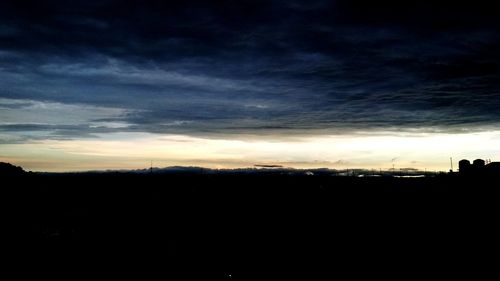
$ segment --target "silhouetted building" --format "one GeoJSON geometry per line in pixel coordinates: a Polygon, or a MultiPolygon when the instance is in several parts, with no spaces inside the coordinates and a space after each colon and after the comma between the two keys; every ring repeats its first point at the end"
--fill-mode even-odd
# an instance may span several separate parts
{"type": "Polygon", "coordinates": [[[484,175],[491,176],[496,175],[500,176],[500,162],[492,162],[486,163],[483,159],[478,159],[474,160],[472,165],[468,160],[464,159],[459,161],[459,173],[463,175],[486,176],[484,175]]]}
{"type": "Polygon", "coordinates": [[[459,173],[465,173],[463,174],[470,173],[471,169],[471,164],[469,160],[464,159],[459,161],[459,173]]]}
{"type": "Polygon", "coordinates": [[[473,161],[473,164],[474,168],[481,169],[485,166],[485,161],[481,159],[477,159],[473,161]]]}
{"type": "Polygon", "coordinates": [[[493,175],[500,175],[500,162],[491,162],[485,166],[485,169],[488,174],[493,175]]]}

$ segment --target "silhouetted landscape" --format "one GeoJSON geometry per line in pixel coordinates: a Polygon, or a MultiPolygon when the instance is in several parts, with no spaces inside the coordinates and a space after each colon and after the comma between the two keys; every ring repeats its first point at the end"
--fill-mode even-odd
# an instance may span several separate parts
{"type": "Polygon", "coordinates": [[[0,265],[3,279],[44,280],[268,280],[416,280],[443,279],[488,280],[497,275],[498,232],[500,161],[500,21],[498,1],[286,0],[0,0],[0,203],[2,207],[0,265]]]}
{"type": "Polygon", "coordinates": [[[476,268],[490,262],[482,253],[495,246],[498,232],[494,223],[498,212],[496,175],[484,176],[452,174],[433,174],[419,178],[338,176],[330,174],[285,173],[272,170],[256,170],[252,173],[221,173],[184,168],[168,173],[143,172],[25,173],[21,168],[1,163],[2,196],[8,220],[6,231],[10,238],[5,240],[12,251],[10,262],[58,275],[67,270],[73,274],[92,276],[102,270],[110,276],[161,276],[175,280],[202,279],[233,280],[280,279],[296,277],[314,280],[321,277],[333,277],[351,273],[352,277],[371,276],[402,277],[425,277],[432,273],[442,277],[457,274],[479,275],[476,268]]]}

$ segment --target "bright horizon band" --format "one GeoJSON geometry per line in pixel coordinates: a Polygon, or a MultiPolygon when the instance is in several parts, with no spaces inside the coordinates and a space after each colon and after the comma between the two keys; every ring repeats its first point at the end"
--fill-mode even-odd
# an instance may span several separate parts
{"type": "Polygon", "coordinates": [[[478,158],[495,159],[500,155],[500,131],[460,134],[411,134],[379,133],[375,136],[361,135],[298,137],[291,139],[275,137],[270,140],[265,138],[243,139],[225,139],[192,137],[179,135],[161,135],[142,133],[121,133],[107,134],[94,139],[74,140],[43,140],[20,144],[8,144],[2,145],[1,161],[11,162],[33,171],[76,171],[110,169],[136,169],[145,168],[153,160],[155,167],[180,166],[197,166],[211,168],[235,168],[252,167],[257,164],[279,165],[292,168],[326,168],[339,169],[358,168],[371,169],[412,168],[431,171],[447,171],[450,167],[450,156],[455,160],[454,168],[458,167],[457,163],[461,158],[474,159],[478,158]]]}

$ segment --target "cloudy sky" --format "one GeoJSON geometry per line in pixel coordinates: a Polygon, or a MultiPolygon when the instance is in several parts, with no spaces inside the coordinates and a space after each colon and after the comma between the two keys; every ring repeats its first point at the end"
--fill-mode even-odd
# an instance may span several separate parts
{"type": "Polygon", "coordinates": [[[500,19],[492,1],[373,1],[345,0],[221,1],[43,1],[5,0],[0,2],[0,160],[20,165],[29,170],[56,171],[147,167],[152,159],[155,166],[190,165],[221,168],[248,167],[257,164],[277,164],[291,167],[370,168],[410,167],[443,170],[449,169],[449,158],[489,158],[500,161],[500,19]]]}

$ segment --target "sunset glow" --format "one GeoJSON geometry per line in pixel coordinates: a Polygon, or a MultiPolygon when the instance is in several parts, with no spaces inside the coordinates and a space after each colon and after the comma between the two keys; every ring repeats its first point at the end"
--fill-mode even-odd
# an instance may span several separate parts
{"type": "Polygon", "coordinates": [[[234,168],[253,167],[257,164],[278,165],[296,168],[319,168],[323,167],[337,169],[356,168],[379,169],[391,169],[393,164],[398,168],[412,168],[444,171],[449,168],[449,157],[453,156],[457,161],[462,158],[472,159],[479,156],[488,159],[500,155],[500,132],[494,132],[467,134],[424,134],[402,135],[386,133],[375,136],[361,135],[301,137],[292,139],[282,138],[256,138],[248,140],[234,139],[201,138],[178,135],[158,135],[139,133],[121,134],[117,133],[90,140],[47,140],[30,143],[3,145],[2,156],[10,161],[35,171],[69,171],[103,169],[145,169],[152,160],[156,167],[177,166],[200,166],[212,168],[234,168]],[[33,161],[33,157],[44,160],[33,161]]]}

